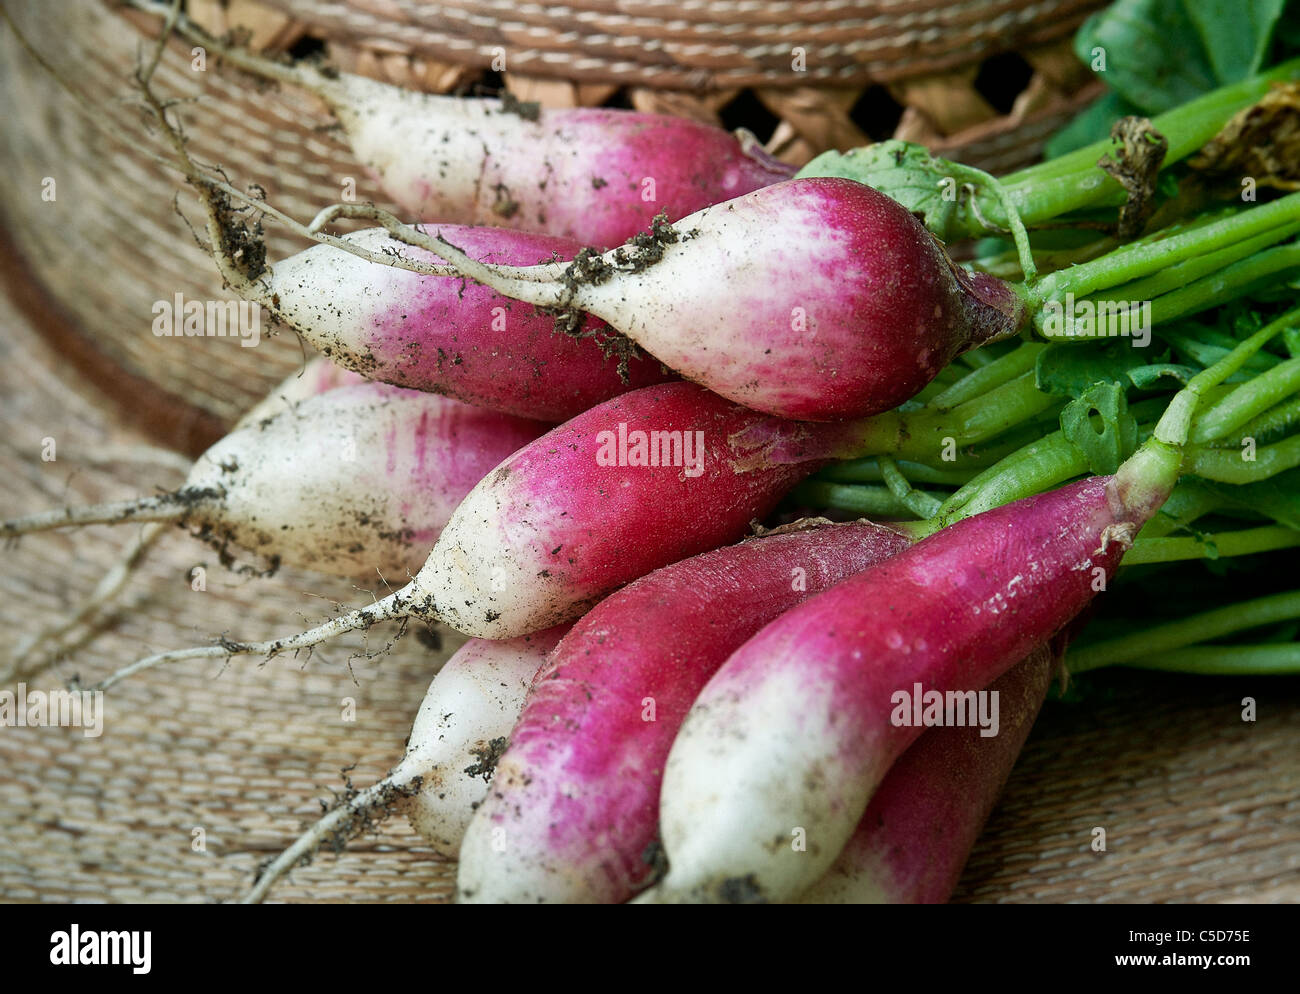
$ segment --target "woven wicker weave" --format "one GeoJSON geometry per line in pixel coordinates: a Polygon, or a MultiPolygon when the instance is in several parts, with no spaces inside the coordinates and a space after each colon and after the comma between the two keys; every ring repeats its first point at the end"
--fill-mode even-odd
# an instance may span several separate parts
{"type": "MultiPolygon", "coordinates": [[[[414,4],[392,0],[276,0],[266,3],[191,0],[192,15],[214,30],[247,29],[252,47],[281,51],[309,37],[328,39],[330,58],[342,68],[433,91],[464,89],[480,82],[497,46],[508,52],[503,82],[521,97],[559,106],[622,100],[635,107],[721,121],[743,103],[776,119],[768,146],[796,164],[829,147],[851,147],[888,134],[865,135],[853,117],[854,106],[897,118],[896,133],[986,168],[1009,170],[1035,158],[1042,140],[1097,92],[1069,51],[1069,35],[1097,1],[1047,0],[1040,2],[575,3],[562,6],[511,3],[414,4]],[[1005,115],[992,106],[977,87],[981,59],[1014,49],[1024,58],[1028,83],[1005,115]],[[804,48],[807,72],[791,71],[790,51],[804,48]]],[[[52,303],[61,346],[129,409],[143,403],[150,384],[182,413],[150,427],[155,437],[193,450],[294,367],[302,354],[298,343],[286,337],[244,350],[235,339],[166,340],[150,334],[153,304],[176,294],[202,300],[223,296],[215,271],[172,208],[177,176],[138,153],[158,147],[135,111],[128,79],[155,22],[105,3],[51,4],[29,0],[8,5],[27,38],[83,96],[97,121],[128,137],[121,145],[93,126],[7,32],[0,32],[0,82],[9,98],[0,155],[3,216],[9,247],[52,303]],[[45,202],[38,194],[45,176],[57,179],[57,201],[45,202]]],[[[235,183],[262,185],[274,205],[304,220],[339,198],[346,178],[355,179],[359,197],[392,206],[362,173],[317,100],[289,89],[268,89],[237,73],[191,70],[189,48],[176,42],[168,51],[156,79],[163,93],[202,98],[185,110],[191,148],[200,159],[222,165],[235,183]]],[[[268,246],[272,259],[297,250],[302,244],[272,227],[268,246]]],[[[181,196],[190,219],[198,218],[191,199],[181,196]]]]}

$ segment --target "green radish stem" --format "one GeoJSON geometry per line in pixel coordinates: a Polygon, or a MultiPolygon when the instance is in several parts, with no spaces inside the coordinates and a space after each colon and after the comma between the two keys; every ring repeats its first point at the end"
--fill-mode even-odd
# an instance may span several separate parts
{"type": "MultiPolygon", "coordinates": [[[[1182,648],[1262,626],[1300,618],[1300,591],[1290,591],[1222,607],[1130,634],[1091,643],[1071,646],[1067,654],[1067,668],[1071,674],[1111,665],[1144,666],[1146,657],[1182,648]]],[[[1224,652],[1236,647],[1224,646],[1224,652]]],[[[1293,653],[1300,647],[1291,646],[1293,653]]]]}
{"type": "Polygon", "coordinates": [[[955,362],[966,366],[973,370],[978,370],[986,366],[995,361],[988,351],[977,349],[966,352],[957,358],[955,362]]]}
{"type": "MultiPolygon", "coordinates": [[[[904,517],[912,513],[887,487],[837,483],[819,480],[810,480],[800,484],[791,492],[791,500],[797,504],[821,508],[834,508],[872,519],[887,519],[904,517]]],[[[929,494],[937,500],[944,495],[929,494]]]]}
{"type": "Polygon", "coordinates": [[[1195,537],[1160,537],[1138,540],[1124,557],[1124,565],[1137,565],[1211,558],[1229,558],[1300,546],[1300,532],[1277,524],[1229,532],[1219,532],[1205,538],[1195,537]]]}
{"type": "MultiPolygon", "coordinates": [[[[923,482],[964,483],[958,491],[948,496],[935,516],[936,523],[943,524],[1061,484],[1088,471],[1087,459],[1059,431],[1012,451],[1000,462],[965,482],[956,477],[916,476],[923,482]]],[[[1199,395],[1216,399],[1204,416],[1210,425],[1222,424],[1228,412],[1236,412],[1233,424],[1268,407],[1295,390],[1293,359],[1235,389],[1208,378],[1192,380],[1199,395]]],[[[1300,463],[1300,437],[1257,449],[1255,461],[1241,460],[1240,453],[1192,447],[1187,456],[1187,469],[1192,473],[1225,482],[1244,483],[1266,478],[1300,463]]],[[[1269,326],[1229,353],[1214,366],[1225,379],[1252,363],[1263,343],[1295,323],[1300,309],[1278,317],[1269,326]]],[[[835,481],[886,478],[874,464],[860,462],[823,471],[835,481]]],[[[822,491],[835,507],[857,511],[868,505],[863,495],[842,489],[822,491]]],[[[924,430],[925,419],[935,414],[910,414],[909,445],[915,453],[920,439],[928,437],[924,430]]],[[[1026,373],[1000,387],[1002,397],[1025,399],[1018,391],[1027,389],[1030,374],[1026,373]]],[[[990,393],[979,400],[987,409],[1005,409],[990,393]]],[[[1019,349],[986,368],[1019,361],[1019,349]]],[[[1135,412],[1160,402],[1150,401],[1137,406],[1135,412]]]]}
{"type": "MultiPolygon", "coordinates": [[[[1114,159],[1115,145],[1109,138],[997,180],[971,168],[933,157],[921,147],[898,141],[842,154],[831,152],[817,158],[797,175],[827,175],[848,177],[915,201],[919,208],[936,187],[945,191],[960,182],[972,195],[964,198],[944,197],[949,203],[937,203],[925,210],[927,222],[938,236],[948,241],[1013,231],[1023,271],[1032,279],[1033,261],[1024,267],[1025,249],[1021,226],[1042,227],[1073,212],[1122,204],[1126,196],[1120,184],[1098,165],[1099,159],[1114,159]]],[[[1265,96],[1273,82],[1300,77],[1300,60],[1293,60],[1258,76],[1213,91],[1151,120],[1152,125],[1168,142],[1161,168],[1174,164],[1199,149],[1223,128],[1234,114],[1265,96]]],[[[1064,219],[1059,224],[1070,225],[1074,219],[1064,219]]]]}
{"type": "Polygon", "coordinates": [[[1294,394],[1300,387],[1300,359],[1290,359],[1259,375],[1252,380],[1253,389],[1247,393],[1234,392],[1215,404],[1201,415],[1191,437],[1192,442],[1202,444],[1219,439],[1240,428],[1256,417],[1294,394]]]}
{"type": "MultiPolygon", "coordinates": [[[[1039,343],[1023,343],[1006,355],[968,373],[929,401],[931,407],[942,410],[949,410],[962,403],[976,399],[990,390],[1034,369],[1038,356],[1046,346],[1039,343]]],[[[974,350],[966,355],[973,357],[981,355],[983,350],[974,350]]]]}
{"type": "Polygon", "coordinates": [[[1013,199],[1003,184],[989,173],[963,164],[945,160],[944,166],[954,179],[962,180],[970,195],[969,205],[972,213],[978,216],[980,212],[977,191],[982,188],[991,192],[993,198],[1004,210],[1007,228],[1012,236],[1020,266],[1025,282],[1030,283],[1035,281],[1038,274],[1025,225],[1013,199]]]}
{"type": "Polygon", "coordinates": [[[1192,448],[1188,456],[1187,471],[1203,478],[1230,484],[1244,484],[1264,480],[1300,465],[1300,435],[1293,435],[1281,441],[1256,447],[1252,458],[1246,459],[1247,449],[1213,448],[1192,448]]]}
{"type": "MultiPolygon", "coordinates": [[[[937,516],[946,523],[1058,486],[1089,471],[1088,459],[1066,437],[1063,431],[1059,430],[1046,435],[1037,432],[1037,440],[1017,447],[998,462],[971,478],[947,499],[937,516]]],[[[1162,409],[1162,402],[1157,398],[1134,406],[1129,412],[1140,420],[1148,410],[1162,409]]]]}
{"type": "MultiPolygon", "coordinates": [[[[1254,418],[1239,428],[1240,438],[1253,437],[1258,444],[1265,444],[1287,435],[1300,425],[1300,397],[1294,397],[1277,405],[1254,418]]],[[[1211,440],[1219,445],[1231,444],[1235,446],[1240,444],[1239,439],[1230,441],[1218,440],[1211,440]]]]}
{"type": "Polygon", "coordinates": [[[884,454],[921,461],[931,458],[943,448],[945,439],[952,438],[959,447],[992,439],[1020,423],[1061,403],[1060,399],[1037,390],[1034,374],[1030,371],[996,387],[979,397],[961,404],[946,412],[929,409],[908,412],[890,411],[864,421],[858,450],[865,454],[884,454]]]}
{"type": "MultiPolygon", "coordinates": [[[[885,480],[877,459],[865,459],[831,465],[818,472],[815,480],[844,484],[879,483],[885,480]]],[[[898,465],[908,478],[920,483],[950,486],[960,486],[972,478],[978,470],[972,469],[940,469],[927,464],[901,460],[898,465]]]]}
{"type": "Polygon", "coordinates": [[[1286,675],[1300,672],[1300,643],[1239,646],[1192,646],[1144,657],[1141,661],[1124,664],[1135,668],[1206,675],[1230,676],[1239,675],[1286,675]]]}
{"type": "Polygon", "coordinates": [[[1079,298],[1145,277],[1188,260],[1213,253],[1270,233],[1276,235],[1273,242],[1284,238],[1300,218],[1300,195],[1299,191],[1262,206],[1240,211],[1231,216],[1191,230],[1172,233],[1161,231],[1118,248],[1100,258],[1043,276],[1027,295],[1039,309],[1047,300],[1062,299],[1068,292],[1079,298]]]}
{"type": "MultiPolygon", "coordinates": [[[[1001,182],[1022,220],[1031,226],[1081,208],[1109,200],[1121,201],[1123,193],[1118,183],[1096,165],[1099,158],[1112,154],[1114,146],[1110,139],[1104,139],[1067,154],[1003,177],[1001,182]]],[[[1169,141],[1163,165],[1170,165],[1194,153],[1217,134],[1234,114],[1265,96],[1274,82],[1300,78],[1300,59],[1293,59],[1257,76],[1212,91],[1150,120],[1153,127],[1169,141]]],[[[972,217],[966,218],[969,236],[985,233],[972,217]]],[[[995,214],[997,204],[990,204],[985,212],[995,214]]],[[[1004,223],[1006,218],[994,217],[995,222],[1004,223]]]]}
{"type": "Polygon", "coordinates": [[[947,525],[960,519],[1022,498],[1063,483],[1088,471],[1088,461],[1084,454],[1058,431],[1037,442],[1024,447],[973,479],[946,500],[933,517],[947,525]]]}
{"type": "MultiPolygon", "coordinates": [[[[1217,274],[1232,265],[1269,248],[1280,240],[1274,231],[1228,246],[1169,267],[1144,278],[1083,297],[1081,302],[1090,302],[1096,305],[1105,302],[1136,302],[1154,300],[1164,294],[1184,288],[1197,280],[1217,274]]],[[[1280,229],[1283,238],[1289,238],[1300,231],[1300,222],[1280,229]]],[[[1105,330],[1099,329],[1094,333],[1098,338],[1117,333],[1109,328],[1105,330]]],[[[1098,309],[1099,318],[1108,311],[1098,309]]]]}
{"type": "Polygon", "coordinates": [[[888,489],[900,503],[919,518],[930,518],[937,512],[942,503],[941,499],[931,494],[913,489],[893,459],[881,456],[878,461],[888,489]]]}
{"type": "MultiPolygon", "coordinates": [[[[1220,334],[1213,329],[1202,326],[1197,328],[1195,336],[1176,327],[1162,328],[1156,334],[1177,352],[1187,357],[1193,364],[1203,367],[1212,365],[1231,351],[1237,345],[1237,340],[1220,334]]],[[[1271,368],[1280,361],[1273,353],[1261,351],[1255,355],[1243,367],[1238,376],[1248,378],[1247,374],[1257,374],[1271,368]]]]}
{"type": "MultiPolygon", "coordinates": [[[[1161,505],[1176,483],[1184,460],[1183,452],[1200,399],[1242,368],[1267,342],[1293,324],[1298,310],[1280,316],[1238,345],[1226,357],[1196,375],[1171,400],[1149,438],[1114,474],[1117,491],[1129,506],[1161,505]]],[[[1063,431],[1022,449],[966,484],[926,521],[907,524],[908,532],[919,539],[959,520],[1062,483],[1089,470],[1087,460],[1065,437],[1063,431]]],[[[1255,380],[1238,387],[1229,397],[1252,390],[1255,380]]]]}
{"type": "Polygon", "coordinates": [[[1226,303],[1230,300],[1276,284],[1300,273],[1300,244],[1293,242],[1259,252],[1227,267],[1219,273],[1200,278],[1187,286],[1162,295],[1152,301],[1152,324],[1160,325],[1226,303]]]}

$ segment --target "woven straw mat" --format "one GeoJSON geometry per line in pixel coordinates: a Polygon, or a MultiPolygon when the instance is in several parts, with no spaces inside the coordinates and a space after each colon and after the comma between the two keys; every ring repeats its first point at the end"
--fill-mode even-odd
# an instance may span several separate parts
{"type": "MultiPolygon", "coordinates": [[[[460,639],[444,631],[445,649],[435,653],[409,634],[376,659],[353,656],[386,645],[391,625],[345,638],[304,660],[184,664],[139,675],[109,692],[104,736],[86,739],[77,729],[0,729],[0,900],[224,902],[248,885],[258,863],[283,847],[350,778],[363,787],[395,763],[428,680],[460,639]],[[344,698],[355,701],[355,721],[342,721],[344,698]]],[[[233,340],[207,340],[201,361],[186,347],[169,350],[147,331],[152,301],[178,290],[196,300],[220,295],[215,272],[171,208],[175,179],[93,129],[0,30],[0,82],[8,98],[0,177],[9,239],[22,249],[7,259],[8,297],[0,297],[0,514],[7,516],[65,504],[117,499],[178,485],[180,470],[146,462],[99,463],[105,452],[161,436],[193,449],[301,361],[297,343],[286,335],[249,351],[233,340]],[[49,332],[56,323],[85,330],[98,350],[88,358],[76,340],[49,332]],[[74,371],[98,366],[117,368],[105,394],[74,371]],[[176,404],[133,402],[149,384],[161,384],[176,404]],[[59,198],[47,204],[34,193],[53,172],[59,198]],[[52,437],[57,460],[39,458],[52,437]]],[[[1078,705],[1048,705],[955,895],[961,901],[1207,901],[1300,900],[1300,680],[1234,681],[1113,673],[1102,676],[1113,695],[1078,705]],[[1258,722],[1238,718],[1244,695],[1260,701],[1258,722]],[[1091,852],[1092,828],[1108,832],[1108,852],[1091,852]]],[[[784,85],[758,48],[774,28],[802,17],[833,45],[842,18],[869,6],[904,19],[906,46],[868,38],[874,79],[889,79],[976,59],[1003,34],[1064,39],[1094,3],[851,4],[592,2],[545,6],[503,2],[441,4],[464,30],[431,34],[425,7],[393,0],[276,1],[299,20],[274,26],[264,43],[288,43],[306,26],[332,39],[331,56],[346,67],[391,72],[421,50],[420,73],[450,87],[467,38],[481,49],[505,31],[535,62],[537,92],[556,92],[545,69],[572,38],[544,24],[604,25],[641,40],[595,48],[573,77],[596,65],[603,85],[635,63],[635,101],[657,100],[644,67],[698,83],[702,67],[730,85],[784,85]],[[674,48],[665,25],[710,43],[674,48]],[[743,29],[734,20],[762,7],[770,22],[743,29]],[[749,31],[756,40],[715,48],[749,31]]],[[[177,531],[155,548],[104,635],[28,687],[49,690],[73,672],[91,681],[148,652],[206,642],[217,634],[260,639],[317,623],[341,604],[361,604],[383,586],[284,570],[266,581],[228,573],[209,550],[177,531]],[[191,590],[190,570],[207,567],[206,591],[191,590]]],[[[236,183],[261,183],[270,200],[301,219],[335,199],[345,177],[358,179],[358,196],[390,206],[366,181],[313,99],[286,88],[257,92],[242,77],[211,71],[197,84],[180,45],[168,53],[156,79],[165,93],[206,98],[185,110],[192,150],[201,160],[229,165],[236,183]]],[[[139,147],[152,147],[125,85],[142,37],[106,5],[6,4],[45,56],[139,147]]],[[[36,535],[0,551],[1,615],[8,647],[81,601],[137,532],[97,527],[77,533],[36,535]]],[[[455,866],[431,856],[405,824],[396,821],[295,873],[272,896],[285,901],[445,901],[455,866]]],[[[274,259],[302,247],[272,228],[269,249],[274,259]]],[[[1035,125],[1046,135],[1063,110],[1035,125]]],[[[796,120],[797,88],[784,120],[796,120]]]]}

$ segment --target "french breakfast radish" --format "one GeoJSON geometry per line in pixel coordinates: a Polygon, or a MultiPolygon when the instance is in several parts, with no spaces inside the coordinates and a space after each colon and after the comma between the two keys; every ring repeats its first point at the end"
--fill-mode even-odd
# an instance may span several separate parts
{"type": "Polygon", "coordinates": [[[457,630],[481,637],[510,637],[572,619],[613,590],[657,568],[742,538],[751,523],[767,515],[789,488],[850,442],[854,432],[838,425],[809,426],[765,416],[726,401],[691,383],[655,386],[618,397],[570,421],[510,457],[475,488],[455,512],[415,583],[431,595],[438,617],[457,630]],[[741,461],[753,468],[738,472],[741,461]]]}
{"type": "Polygon", "coordinates": [[[823,524],[764,536],[665,566],[609,596],[577,622],[539,673],[487,797],[475,815],[461,849],[457,878],[461,902],[624,902],[645,885],[654,869],[645,856],[657,838],[659,778],[675,733],[697,693],[732,651],[770,620],[800,600],[905,548],[911,541],[891,529],[869,523],[823,524]]]}
{"type": "Polygon", "coordinates": [[[794,484],[828,460],[859,451],[864,427],[857,423],[808,424],[769,417],[726,401],[694,384],[678,382],[653,386],[616,397],[555,428],[510,456],[480,481],[455,510],[424,565],[407,586],[378,601],[302,633],[261,642],[231,643],[166,652],[132,663],[103,682],[101,688],[140,670],[178,660],[244,654],[277,654],[316,645],[340,633],[391,619],[411,617],[441,622],[478,638],[511,638],[573,620],[611,591],[661,566],[742,538],[753,521],[763,519],[794,484]]]}
{"type": "MultiPolygon", "coordinates": [[[[244,71],[307,89],[326,103],[341,125],[357,158],[399,205],[422,220],[487,224],[568,236],[590,245],[616,245],[632,237],[662,210],[677,218],[792,176],[793,168],[767,155],[751,134],[732,135],[717,127],[679,117],[607,108],[548,109],[514,100],[466,98],[419,92],[353,74],[270,61],[220,42],[181,16],[175,29],[244,71]]],[[[134,5],[167,18],[171,12],[159,4],[137,0],[134,5]]]]}
{"type": "MultiPolygon", "coordinates": [[[[52,624],[27,634],[16,642],[8,660],[0,669],[0,682],[16,677],[22,678],[39,670],[55,655],[85,644],[94,632],[85,624],[122,591],[149,551],[164,533],[165,525],[157,521],[146,525],[101,580],[92,593],[74,609],[52,624]]],[[[272,417],[302,400],[342,386],[356,385],[367,382],[360,376],[317,356],[306,363],[302,369],[290,375],[241,417],[231,431],[237,431],[272,417]]],[[[194,466],[177,454],[167,453],[182,462],[182,472],[188,473],[194,466]]]]}
{"type": "Polygon", "coordinates": [[[665,769],[661,809],[662,832],[671,870],[657,888],[657,900],[792,900],[826,872],[852,834],[877,784],[922,728],[891,724],[894,694],[917,686],[942,694],[982,689],[1076,615],[1113,572],[1131,535],[1158,502],[1126,508],[1113,478],[1092,479],[959,521],[875,568],[803,603],[774,622],[735,652],[700,695],[682,728],[665,769]]]}
{"type": "Polygon", "coordinates": [[[330,104],[360,160],[398,204],[420,219],[496,225],[559,235],[593,245],[617,245],[632,237],[662,211],[675,219],[793,176],[793,168],[768,156],[755,139],[685,118],[608,108],[548,109],[500,99],[469,99],[423,93],[340,72],[333,80],[316,74],[310,88],[330,104]]]}
{"type": "Polygon", "coordinates": [[[1198,396],[1233,373],[1282,327],[1275,324],[1254,335],[1178,392],[1150,438],[1111,476],[1093,477],[957,521],[887,561],[804,602],[765,627],[731,656],[698,697],[674,745],[665,769],[661,798],[661,830],[670,870],[645,901],[792,900],[817,881],[830,867],[854,831],[870,799],[892,764],[923,730],[914,722],[898,720],[897,694],[915,689],[942,695],[983,688],[1070,622],[1103,589],[1142,525],[1158,511],[1176,483],[1198,396]]]}
{"type": "Polygon", "coordinates": [[[873,796],[854,833],[827,874],[802,896],[801,903],[906,904],[947,902],[958,881],[967,858],[995,804],[1039,712],[1060,656],[1042,645],[986,689],[999,695],[999,733],[985,738],[976,727],[937,727],[928,729],[892,765],[873,796]]]}
{"type": "Polygon", "coordinates": [[[176,522],[223,550],[232,544],[276,560],[346,576],[367,573],[377,568],[402,575],[416,567],[462,498],[499,460],[545,431],[542,423],[470,407],[444,397],[366,382],[329,391],[230,434],[200,455],[183,486],[174,492],[112,504],[58,510],[0,523],[0,536],[92,523],[176,522]]]}
{"type": "Polygon", "coordinates": [[[395,810],[405,811],[415,831],[440,854],[454,858],[472,814],[487,792],[495,763],[522,709],[528,689],[548,655],[569,628],[562,627],[504,642],[470,639],[448,659],[431,682],[414,721],[404,757],[385,778],[356,793],[325,814],[264,869],[244,902],[260,901],[279,878],[329,843],[336,849],[395,810]]]}
{"type": "Polygon", "coordinates": [[[959,353],[1018,332],[1028,313],[1018,293],[998,279],[958,268],[920,222],[897,202],[863,184],[834,177],[785,181],[692,214],[671,227],[659,223],[633,243],[603,254],[583,253],[572,263],[520,268],[482,264],[456,247],[454,233],[442,233],[435,251],[464,274],[511,297],[548,308],[569,309],[597,315],[674,370],[728,398],[766,413],[813,421],[860,417],[886,410],[912,397],[959,353]]]}
{"type": "MultiPolygon", "coordinates": [[[[583,322],[575,335],[556,333],[553,318],[463,278],[432,276],[374,263],[330,245],[316,245],[270,266],[268,272],[236,289],[261,303],[334,362],[357,371],[369,379],[447,395],[478,406],[553,422],[563,421],[619,393],[672,378],[657,360],[635,354],[626,341],[596,319],[583,322]]],[[[497,228],[441,227],[436,230],[479,259],[505,263],[531,263],[556,257],[572,258],[582,246],[570,240],[497,228]]],[[[392,240],[383,228],[374,228],[344,236],[344,242],[437,264],[432,253],[392,240]]]]}

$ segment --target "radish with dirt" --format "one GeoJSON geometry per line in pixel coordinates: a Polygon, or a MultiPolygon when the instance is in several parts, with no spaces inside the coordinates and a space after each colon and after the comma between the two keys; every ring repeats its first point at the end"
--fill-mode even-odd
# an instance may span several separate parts
{"type": "Polygon", "coordinates": [[[563,627],[505,642],[471,639],[449,658],[431,682],[414,720],[403,759],[385,778],[349,796],[319,819],[261,871],[255,885],[244,898],[245,903],[261,901],[278,879],[328,845],[339,851],[346,841],[373,827],[392,811],[404,811],[418,834],[441,855],[454,858],[475,809],[485,796],[498,758],[523,707],[525,695],[546,658],[568,629],[563,627]]]}
{"type": "Polygon", "coordinates": [[[868,523],[837,524],[822,522],[704,553],[652,572],[602,601],[572,628],[537,677],[486,800],[474,816],[460,852],[458,891],[461,902],[624,902],[652,878],[657,831],[659,775],[677,729],[698,691],[729,654],[762,626],[798,601],[907,547],[909,540],[889,528],[868,523]]]}
{"type": "Polygon", "coordinates": [[[135,0],[132,5],[160,16],[180,33],[238,68],[258,76],[306,89],[324,101],[339,121],[356,156],[394,201],[420,220],[486,224],[554,234],[597,245],[616,245],[638,233],[662,210],[677,218],[792,176],[794,169],[766,154],[758,141],[745,131],[734,136],[720,128],[680,117],[608,108],[545,108],[513,98],[467,98],[418,92],[349,73],[263,58],[216,39],[182,15],[173,18],[165,5],[135,0]]]}
{"type": "MultiPolygon", "coordinates": [[[[644,356],[600,321],[579,321],[568,334],[556,333],[554,318],[463,278],[433,276],[375,263],[331,245],[316,245],[284,260],[251,279],[236,275],[233,285],[242,296],[259,302],[329,359],[372,379],[418,390],[438,392],[481,407],[553,422],[565,420],[619,393],[673,378],[657,361],[644,356]]],[[[439,227],[434,229],[485,262],[524,263],[575,256],[582,245],[567,239],[494,228],[439,227]]],[[[390,251],[427,264],[439,262],[430,252],[395,242],[383,228],[373,228],[342,237],[343,243],[378,254],[390,251]]]]}
{"type": "Polygon", "coordinates": [[[1178,479],[1198,396],[1230,376],[1287,323],[1281,321],[1257,333],[1177,394],[1151,437],[1110,477],[1095,477],[971,516],[934,532],[890,560],[797,606],[755,635],[728,660],[697,699],[667,760],[661,798],[661,829],[670,871],[644,901],[791,900],[829,870],[852,833],[885,773],[922,729],[893,721],[896,692],[916,686],[942,693],[985,687],[1080,613],[1109,580],[1141,526],[1159,510],[1178,479]]]}
{"type": "Polygon", "coordinates": [[[826,874],[799,898],[802,903],[907,904],[947,902],[957,884],[969,854],[993,808],[1030,731],[1060,660],[1058,653],[1041,646],[986,689],[999,695],[999,730],[996,736],[983,737],[978,727],[938,727],[929,729],[891,765],[848,842],[826,874]]]}
{"type": "MultiPolygon", "coordinates": [[[[650,232],[605,254],[584,250],[572,262],[526,267],[482,264],[439,233],[419,243],[472,279],[521,301],[569,314],[575,325],[588,313],[597,316],[680,374],[735,402],[778,416],[814,421],[857,418],[888,410],[917,394],[957,355],[1032,327],[1048,339],[1117,335],[1129,311],[1104,309],[1105,320],[1094,319],[1096,299],[1149,300],[1254,257],[1300,232],[1300,194],[1149,236],[1093,260],[1016,285],[958,267],[916,217],[896,201],[856,181],[832,177],[789,180],[698,212],[670,226],[657,219],[650,232]],[[1073,309],[1073,298],[1087,299],[1093,310],[1073,309]]],[[[371,209],[339,205],[322,217],[377,216],[371,209]]],[[[1226,298],[1232,286],[1222,280],[1219,293],[1226,298]]]]}
{"type": "Polygon", "coordinates": [[[0,537],[13,537],[36,531],[93,524],[168,522],[189,528],[228,557],[228,549],[235,546],[272,560],[348,576],[379,570],[400,575],[417,566],[464,496],[501,460],[545,431],[543,423],[474,408],[444,397],[373,383],[361,383],[328,391],[232,432],[198,457],[183,487],[169,493],[97,506],[63,508],[0,523],[0,537]]]}

